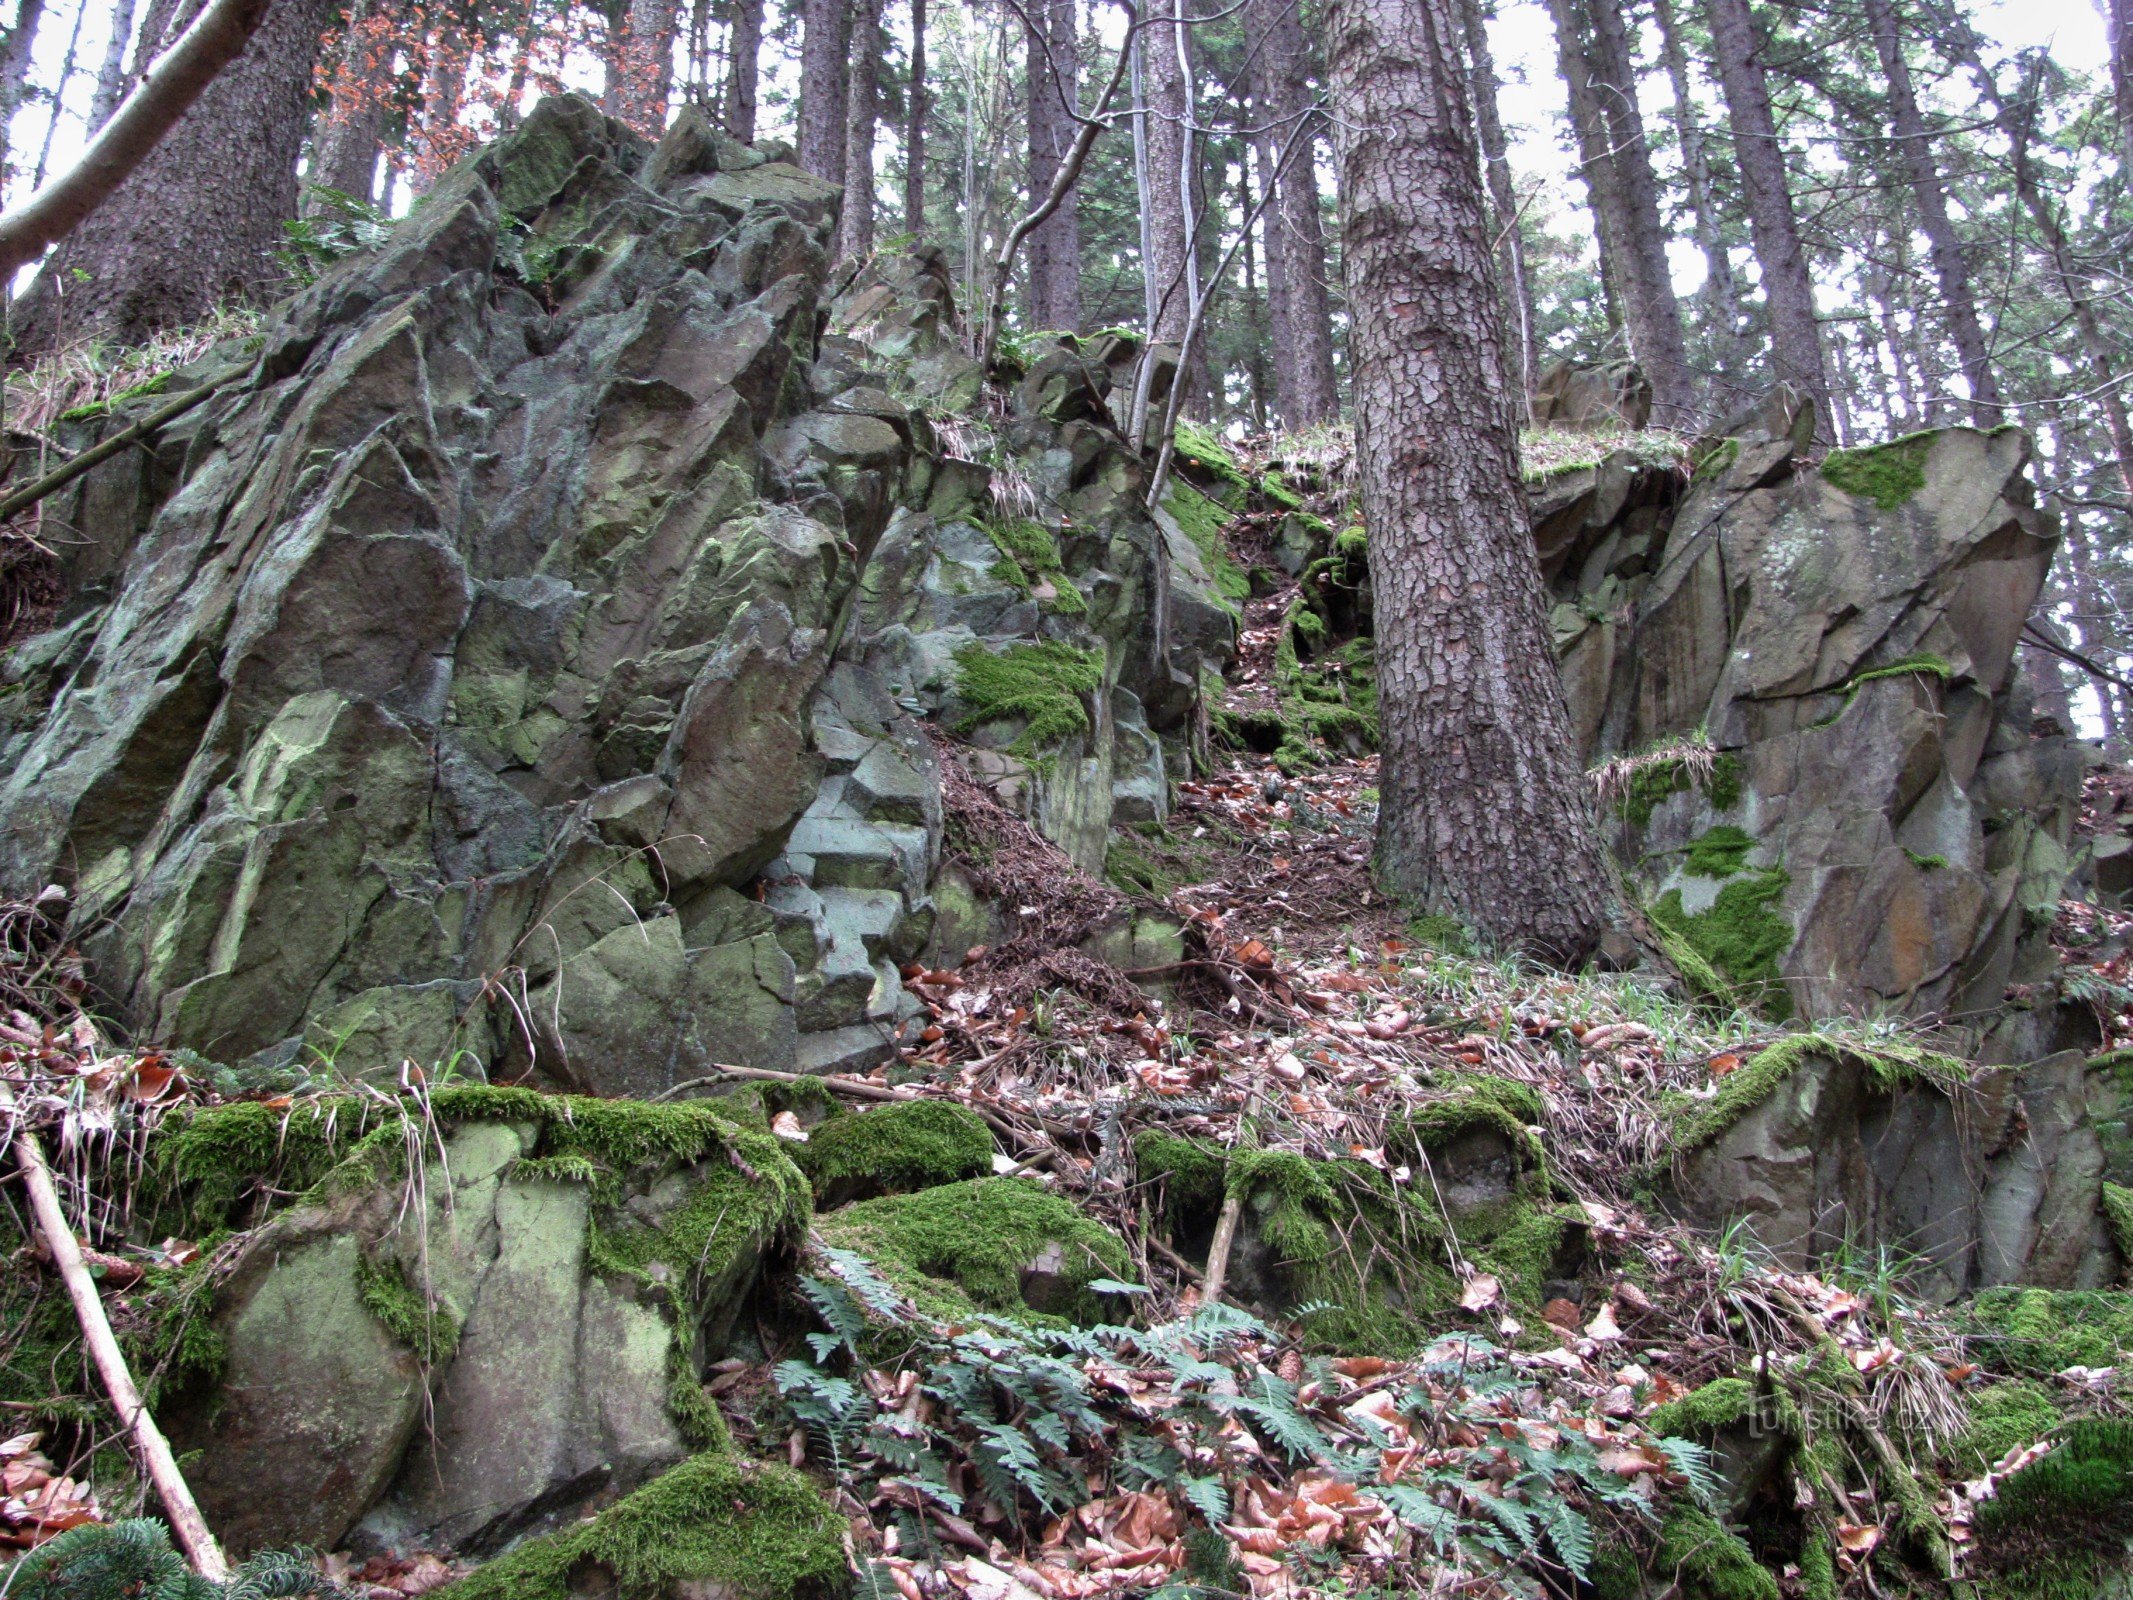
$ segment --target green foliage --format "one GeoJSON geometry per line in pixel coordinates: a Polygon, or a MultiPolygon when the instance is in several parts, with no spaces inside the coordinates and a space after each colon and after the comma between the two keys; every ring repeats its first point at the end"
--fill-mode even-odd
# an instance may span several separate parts
{"type": "Polygon", "coordinates": [[[2133,1536],[2133,1421],[2093,1418],[2070,1424],[2062,1443],[2000,1484],[1998,1495],[1978,1508],[1976,1525],[1988,1591],[2022,1600],[2086,1600],[2104,1590],[2110,1575],[2127,1571],[2126,1541],[2133,1536]]]}
{"type": "Polygon", "coordinates": [[[1981,1290],[1969,1304],[1966,1319],[1972,1353],[1993,1370],[2044,1378],[2072,1366],[2102,1367],[2122,1365],[2133,1359],[2133,1295],[2123,1292],[2006,1287],[1981,1290]]]}
{"type": "Polygon", "coordinates": [[[1020,720],[1025,728],[1008,750],[1026,760],[1090,728],[1089,718],[1081,697],[1099,692],[1104,679],[1101,654],[1055,641],[1016,644],[997,654],[976,640],[955,651],[957,695],[970,709],[955,727],[962,734],[990,721],[1020,720]]]}
{"type": "Polygon", "coordinates": [[[1846,493],[1867,499],[1883,510],[1892,510],[1904,504],[1924,486],[1926,461],[1937,434],[1919,432],[1880,445],[1831,451],[1820,466],[1823,478],[1846,493]]]}
{"type": "Polygon", "coordinates": [[[1731,752],[1719,752],[1712,758],[1706,777],[1700,764],[1682,757],[1661,755],[1656,759],[1638,762],[1629,775],[1617,807],[1620,814],[1638,829],[1647,826],[1656,807],[1674,794],[1701,789],[1714,808],[1721,811],[1733,809],[1743,792],[1740,758],[1731,752]]]}
{"type": "Polygon", "coordinates": [[[813,1130],[808,1141],[793,1148],[794,1160],[812,1181],[818,1197],[857,1183],[884,1192],[908,1191],[980,1176],[989,1170],[993,1149],[992,1133],[974,1111],[946,1101],[922,1100],[829,1119],[813,1130]]]}
{"type": "Polygon", "coordinates": [[[1647,1422],[1653,1433],[1707,1440],[1725,1428],[1744,1421],[1757,1412],[1757,1390],[1750,1381],[1737,1377],[1726,1377],[1711,1382],[1653,1411],[1647,1422]]]}
{"type": "Polygon", "coordinates": [[[1231,515],[1225,508],[1186,480],[1173,475],[1165,491],[1162,506],[1201,557],[1203,564],[1223,603],[1234,614],[1251,593],[1249,576],[1230,554],[1222,536],[1231,515]]]}
{"type": "Polygon", "coordinates": [[[1055,536],[1047,527],[1027,517],[984,522],[985,532],[1002,555],[991,575],[1024,593],[1031,593],[1039,580],[1050,584],[1051,595],[1044,607],[1059,614],[1080,616],[1087,612],[1086,599],[1065,571],[1055,536]]]}
{"type": "Polygon", "coordinates": [[[1919,653],[1879,666],[1860,670],[1837,688],[1843,697],[1837,708],[1819,721],[1815,726],[1827,726],[1839,720],[1850,707],[1866,684],[1881,680],[1913,676],[1930,677],[1945,681],[1953,675],[1953,665],[1944,658],[1930,653],[1919,653]]]}
{"type": "Polygon", "coordinates": [[[1682,1507],[1671,1514],[1663,1524],[1653,1562],[1654,1572],[1667,1582],[1679,1584],[1684,1593],[1698,1600],[1780,1600],[1776,1577],[1759,1563],[1743,1540],[1702,1511],[1682,1507]]]}
{"type": "Polygon", "coordinates": [[[311,185],[306,193],[318,205],[315,214],[283,222],[288,242],[276,255],[299,285],[309,285],[338,260],[377,247],[390,237],[394,223],[383,210],[365,201],[326,186],[311,185]]]}
{"type": "Polygon", "coordinates": [[[63,423],[91,420],[110,414],[113,410],[132,400],[159,395],[166,391],[175,373],[165,372],[113,393],[106,399],[62,411],[56,420],[63,423]]]}
{"type": "Polygon", "coordinates": [[[1982,1475],[2010,1453],[2034,1443],[2058,1425],[2062,1418],[2045,1385],[2032,1379],[2016,1378],[1988,1385],[1969,1398],[1967,1426],[1950,1447],[1950,1457],[1957,1475],[1966,1478],[1982,1475]]]}
{"type": "Polygon", "coordinates": [[[1455,918],[1445,913],[1429,913],[1409,920],[1406,932],[1411,941],[1429,949],[1457,956],[1472,956],[1475,952],[1475,944],[1470,931],[1455,918]]]}
{"type": "Polygon", "coordinates": [[[0,1575],[0,1585],[13,1600],[340,1600],[347,1592],[325,1579],[308,1555],[296,1552],[263,1552],[236,1566],[226,1583],[214,1583],[194,1573],[172,1546],[167,1527],[158,1519],[136,1518],[108,1524],[88,1524],[71,1529],[25,1555],[13,1569],[0,1575]]]}
{"type": "Polygon", "coordinates": [[[2122,1262],[2133,1267],[2133,1189],[2106,1181],[2101,1187],[2099,1202],[2122,1262]]]}
{"type": "Polygon", "coordinates": [[[858,1203],[817,1219],[817,1232],[827,1244],[870,1258],[897,1288],[930,1313],[952,1319],[975,1308],[1021,1316],[1031,1314],[1023,1292],[1023,1275],[1053,1246],[1059,1255],[1052,1285],[1056,1312],[1081,1320],[1093,1320],[1100,1310],[1091,1283],[1124,1274],[1130,1262],[1121,1240],[1057,1195],[1024,1178],[981,1178],[858,1203]]]}
{"type": "Polygon", "coordinates": [[[365,1257],[359,1258],[356,1270],[358,1292],[364,1304],[399,1343],[413,1350],[427,1368],[447,1361],[456,1349],[463,1319],[444,1298],[424,1293],[410,1281],[405,1266],[398,1260],[375,1262],[365,1257]]]}
{"type": "Polygon", "coordinates": [[[1740,440],[1729,437],[1715,442],[1694,457],[1691,468],[1692,482],[1700,483],[1722,476],[1737,461],[1740,450],[1740,440]]]}
{"type": "Polygon", "coordinates": [[[706,1452],[685,1461],[581,1526],[533,1540],[437,1593],[439,1600],[565,1600],[579,1591],[573,1577],[591,1566],[609,1574],[619,1600],[657,1600],[689,1582],[752,1600],[831,1595],[842,1590],[845,1581],[844,1524],[806,1477],[785,1467],[741,1462],[721,1452],[706,1452]]]}
{"type": "Polygon", "coordinates": [[[1729,877],[1743,870],[1747,855],[1755,848],[1756,840],[1732,824],[1723,824],[1710,829],[1691,842],[1684,856],[1684,869],[1695,875],[1713,878],[1729,877]]]}

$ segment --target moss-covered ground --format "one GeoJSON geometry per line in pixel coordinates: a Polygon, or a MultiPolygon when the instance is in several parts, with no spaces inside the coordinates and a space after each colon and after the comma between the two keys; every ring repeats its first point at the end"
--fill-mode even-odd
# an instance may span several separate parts
{"type": "Polygon", "coordinates": [[[993,1151],[992,1133],[974,1112],[946,1101],[924,1100],[832,1117],[815,1128],[806,1142],[793,1147],[794,1159],[812,1182],[819,1202],[829,1203],[829,1196],[862,1191],[874,1195],[909,1191],[982,1176],[989,1170],[993,1151]]]}
{"type": "Polygon", "coordinates": [[[998,653],[975,641],[955,652],[957,696],[968,710],[956,727],[965,734],[989,722],[1021,722],[1022,730],[1008,749],[1020,758],[1033,760],[1091,727],[1084,699],[1102,689],[1103,663],[1099,652],[1054,641],[1016,644],[998,653]]]}
{"type": "Polygon", "coordinates": [[[1925,462],[1936,436],[1932,433],[1917,433],[1874,446],[1831,451],[1821,464],[1822,477],[1844,492],[1867,499],[1882,510],[1899,508],[1925,486],[1925,462]]]}

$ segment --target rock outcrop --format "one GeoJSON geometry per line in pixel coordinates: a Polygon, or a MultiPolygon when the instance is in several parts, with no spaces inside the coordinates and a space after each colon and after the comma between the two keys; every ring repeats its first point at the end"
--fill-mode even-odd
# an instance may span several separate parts
{"type": "Polygon", "coordinates": [[[145,454],[92,471],[69,501],[75,598],[59,624],[10,658],[0,880],[16,891],[67,884],[101,982],[140,1033],[224,1061],[503,1064],[596,1092],[655,1093],[717,1061],[816,1071],[879,1060],[910,1006],[897,970],[929,940],[942,815],[924,713],[996,749],[989,774],[1085,865],[1099,866],[1113,813],[1159,815],[1194,726],[1203,671],[1227,658],[1234,621],[1190,542],[1140,511],[1146,471],[1106,421],[1107,368],[1063,349],[1034,363],[1011,414],[970,421],[981,374],[958,346],[945,266],[918,256],[833,284],[826,254],[839,191],[684,116],[657,149],[571,97],[545,101],[516,133],[456,167],[381,249],[344,261],[276,313],[256,347],[220,350],[172,383],[226,385],[145,454]]]}

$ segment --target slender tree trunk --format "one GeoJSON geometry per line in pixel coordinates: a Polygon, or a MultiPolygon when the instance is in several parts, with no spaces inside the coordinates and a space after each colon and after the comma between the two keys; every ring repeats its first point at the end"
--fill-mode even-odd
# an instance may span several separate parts
{"type": "Polygon", "coordinates": [[[85,2],[78,7],[61,64],[49,95],[50,113],[29,186],[32,192],[43,187],[49,166],[50,156],[59,122],[64,109],[65,94],[76,72],[81,31],[89,8],[85,2]]]}
{"type": "MultiPolygon", "coordinates": [[[[1287,252],[1281,248],[1278,195],[1267,203],[1259,220],[1264,247],[1268,334],[1277,357],[1273,374],[1274,410],[1287,427],[1294,379],[1287,371],[1287,354],[1296,344],[1290,325],[1290,302],[1286,285],[1287,252]]],[[[1255,100],[1253,115],[1262,127],[1255,141],[1259,196],[1275,195],[1281,130],[1273,124],[1271,111],[1264,101],[1255,100]]]]}
{"type": "Polygon", "coordinates": [[[678,0],[629,0],[609,82],[609,112],[644,136],[656,139],[664,132],[670,91],[673,48],[678,22],[678,0]]]}
{"type": "Polygon", "coordinates": [[[1308,45],[1295,0],[1254,0],[1246,13],[1247,35],[1260,41],[1254,61],[1254,98],[1272,124],[1275,151],[1302,140],[1277,178],[1278,198],[1268,226],[1268,252],[1282,256],[1281,280],[1287,304],[1283,318],[1288,342],[1276,370],[1278,401],[1285,427],[1296,430],[1339,419],[1339,398],[1334,363],[1326,261],[1315,154],[1322,120],[1310,89],[1308,45]]]}
{"type": "Polygon", "coordinates": [[[764,0],[732,0],[729,40],[729,67],[723,102],[722,118],[729,134],[743,143],[753,143],[756,135],[760,46],[764,16],[764,0]]]}
{"type": "MultiPolygon", "coordinates": [[[[1078,130],[1070,110],[1079,106],[1079,46],[1076,0],[1032,0],[1027,13],[1031,20],[1028,69],[1029,173],[1032,210],[1042,202],[1073,146],[1078,130]]],[[[1031,232],[1027,241],[1033,327],[1076,332],[1081,324],[1079,187],[1077,183],[1050,218],[1031,232]]]]}
{"type": "MultiPolygon", "coordinates": [[[[514,44],[510,70],[498,109],[499,126],[505,133],[515,129],[521,121],[520,103],[530,76],[535,42],[540,15],[540,0],[526,0],[514,44]]],[[[392,179],[392,167],[389,160],[381,193],[389,198],[392,179]]]]}
{"type": "Polygon", "coordinates": [[[1876,273],[1868,291],[1877,311],[1877,325],[1881,340],[1886,349],[1903,420],[1912,427],[1923,426],[1925,419],[1906,353],[1906,343],[1899,325],[1888,274],[1876,273]]]}
{"type": "Polygon", "coordinates": [[[2133,0],[2104,0],[2112,88],[2119,138],[2119,154],[2122,174],[2133,175],[2133,0]]]}
{"type": "MultiPolygon", "coordinates": [[[[2064,522],[2063,544],[2067,552],[2071,595],[2074,601],[2077,639],[2083,653],[2096,660],[2115,653],[2102,593],[2095,571],[2092,538],[2084,518],[2069,515],[2064,522]]],[[[2108,748],[2118,750],[2121,732],[2111,684],[2097,683],[2096,690],[2108,748]]]]}
{"type": "Polygon", "coordinates": [[[1578,149],[1578,174],[1586,187],[1610,337],[1626,333],[1626,292],[1620,272],[1628,229],[1610,158],[1606,123],[1594,91],[1591,66],[1582,41],[1574,0],[1548,0],[1557,41],[1559,73],[1566,87],[1567,114],[1578,149]]]}
{"type": "Polygon", "coordinates": [[[88,114],[87,132],[92,136],[103,127],[117,107],[127,88],[126,57],[136,11],[135,0],[114,0],[110,33],[88,114]]]}
{"type": "Polygon", "coordinates": [[[1672,0],[1654,0],[1661,44],[1673,97],[1673,121],[1682,155],[1684,176],[1699,247],[1706,261],[1706,279],[1703,291],[1707,317],[1717,332],[1716,346],[1722,367],[1730,369],[1736,359],[1742,324],[1739,289],[1724,238],[1702,126],[1697,113],[1685,52],[1680,37],[1672,0]]]}
{"type": "Polygon", "coordinates": [[[1891,124],[1922,228],[1930,246],[1949,335],[1960,357],[1975,420],[1982,427],[1996,426],[2001,419],[2000,395],[1961,244],[1949,214],[1945,188],[1934,157],[1930,135],[1918,105],[1903,45],[1899,16],[1893,0],[1864,0],[1865,12],[1884,71],[1891,124]]]}
{"type": "Polygon", "coordinates": [[[331,17],[331,0],[276,0],[241,55],[220,73],[123,185],[58,246],[15,308],[15,332],[21,349],[41,352],[62,338],[93,334],[118,343],[135,343],[159,329],[197,320],[228,295],[265,293],[283,279],[275,254],[285,243],[284,224],[297,215],[298,167],[319,39],[331,17]]]}
{"type": "Polygon", "coordinates": [[[882,0],[855,0],[850,15],[851,61],[845,142],[844,200],[839,225],[837,253],[840,260],[858,260],[873,253],[875,230],[875,180],[874,149],[878,108],[878,73],[883,40],[880,18],[882,0]]]}
{"type": "Polygon", "coordinates": [[[1777,134],[1762,57],[1762,43],[1746,0],[1705,0],[1721,84],[1734,132],[1737,166],[1747,207],[1771,327],[1773,376],[1809,394],[1828,423],[1829,385],[1806,256],[1786,179],[1785,156],[1777,134]]]}
{"type": "Polygon", "coordinates": [[[1158,342],[1174,343],[1181,338],[1187,321],[1188,192],[1182,178],[1188,145],[1189,87],[1178,57],[1179,35],[1185,31],[1183,23],[1158,23],[1143,30],[1138,37],[1148,109],[1146,144],[1147,193],[1145,199],[1150,257],[1145,266],[1157,305],[1151,335],[1158,342]]]}
{"type": "Polygon", "coordinates": [[[1487,30],[1488,19],[1479,0],[1462,0],[1461,17],[1471,70],[1471,93],[1492,209],[1491,224],[1495,238],[1508,315],[1517,337],[1511,343],[1517,354],[1518,368],[1510,377],[1519,395],[1526,396],[1522,414],[1530,418],[1530,398],[1540,363],[1535,305],[1526,260],[1521,216],[1498,105],[1499,84],[1487,30]]]}
{"type": "Polygon", "coordinates": [[[927,19],[926,0],[909,0],[911,41],[906,103],[905,150],[904,229],[916,242],[926,232],[924,195],[925,132],[930,99],[927,83],[926,35],[927,19]]]}
{"type": "Polygon", "coordinates": [[[10,127],[14,113],[24,104],[27,97],[34,45],[44,9],[44,0],[20,0],[17,21],[0,43],[0,181],[13,174],[10,127]]]}
{"type": "MultiPolygon", "coordinates": [[[[1263,435],[1268,431],[1268,374],[1266,361],[1269,319],[1266,304],[1259,291],[1257,261],[1252,228],[1247,225],[1242,240],[1242,266],[1244,305],[1248,338],[1246,372],[1249,404],[1254,432],[1263,435]]],[[[1239,214],[1249,217],[1255,200],[1247,166],[1239,164],[1239,214]]]]}
{"type": "Polygon", "coordinates": [[[1630,289],[1629,318],[1638,358],[1653,382],[1655,421],[1682,428],[1693,420],[1696,399],[1667,252],[1668,237],[1659,202],[1659,187],[1649,159],[1647,134],[1638,98],[1638,74],[1624,26],[1620,0],[1583,0],[1582,8],[1590,25],[1590,59],[1595,73],[1594,86],[1605,122],[1628,238],[1624,278],[1630,289]]]}
{"type": "Polygon", "coordinates": [[[833,182],[842,183],[845,175],[849,32],[847,6],[840,0],[804,0],[798,143],[798,163],[804,170],[833,182]]]}
{"type": "MultiPolygon", "coordinates": [[[[348,8],[328,89],[331,102],[314,124],[312,161],[306,178],[311,187],[329,189],[367,203],[373,200],[376,189],[376,171],[385,128],[391,83],[393,39],[385,16],[366,0],[358,0],[348,8]]],[[[306,200],[307,212],[328,209],[320,201],[306,200]]]]}
{"type": "Polygon", "coordinates": [[[1331,0],[1327,30],[1342,184],[1357,458],[1376,596],[1383,751],[1377,875],[1387,890],[1470,924],[1489,942],[1575,962],[1600,933],[1606,876],[1555,661],[1525,503],[1470,109],[1466,103],[1456,0],[1331,0]]]}

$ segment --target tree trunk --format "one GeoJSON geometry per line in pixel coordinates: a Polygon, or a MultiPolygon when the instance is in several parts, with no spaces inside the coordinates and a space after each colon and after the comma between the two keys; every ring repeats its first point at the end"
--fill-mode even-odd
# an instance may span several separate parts
{"type": "Polygon", "coordinates": [[[1377,602],[1377,653],[1384,746],[1376,872],[1386,890],[1469,924],[1487,941],[1572,963],[1591,949],[1600,931],[1606,875],[1558,675],[1523,491],[1470,110],[1466,102],[1455,0],[1331,0],[1327,33],[1340,154],[1358,471],[1377,602]]]}
{"type": "Polygon", "coordinates": [[[2120,142],[2119,153],[2122,173],[2133,174],[2133,0],[2106,0],[2105,11],[2112,88],[2120,142]]]}
{"type": "Polygon", "coordinates": [[[1284,425],[1293,430],[1338,420],[1339,408],[1315,154],[1321,121],[1310,90],[1308,46],[1295,0],[1253,0],[1246,14],[1248,37],[1260,40],[1254,64],[1253,98],[1271,123],[1277,153],[1300,140],[1278,177],[1277,204],[1270,216],[1267,234],[1270,264],[1275,253],[1282,257],[1280,279],[1287,306],[1281,320],[1288,340],[1276,369],[1277,398],[1284,425]]]}
{"type": "Polygon", "coordinates": [[[904,227],[915,243],[925,232],[924,177],[926,119],[929,110],[930,95],[927,88],[926,35],[926,0],[910,0],[911,47],[906,97],[904,227]]]}
{"type": "Polygon", "coordinates": [[[1275,171],[1279,160],[1281,130],[1274,126],[1270,108],[1255,97],[1253,116],[1262,127],[1255,141],[1259,196],[1276,196],[1267,201],[1259,222],[1264,247],[1268,335],[1277,358],[1273,380],[1273,411],[1287,424],[1292,377],[1286,373],[1287,353],[1295,347],[1289,321],[1290,303],[1286,285],[1287,253],[1281,246],[1275,171]]]}
{"type": "Polygon", "coordinates": [[[1705,0],[1714,50],[1735,139],[1736,162],[1746,203],[1771,327],[1773,375],[1813,398],[1826,430],[1829,418],[1829,387],[1807,262],[1786,177],[1784,151],[1778,139],[1762,59],[1762,44],[1746,0],[1705,0]]]}
{"type": "Polygon", "coordinates": [[[760,49],[765,0],[732,0],[729,40],[729,69],[724,95],[722,117],[728,133],[743,143],[753,143],[756,133],[760,49]]]}
{"type": "Polygon", "coordinates": [[[1619,338],[1626,332],[1625,295],[1618,270],[1624,254],[1622,240],[1627,230],[1610,161],[1606,126],[1593,89],[1592,74],[1575,17],[1574,0],[1548,0],[1558,47],[1558,69],[1566,90],[1566,112],[1578,150],[1578,173],[1586,188],[1610,339],[1619,338]]]}
{"type": "MultiPolygon", "coordinates": [[[[1029,177],[1032,211],[1043,202],[1079,131],[1071,113],[1079,107],[1078,8],[1074,0],[1032,0],[1026,15],[1030,18],[1028,67],[1029,177]]],[[[1073,186],[1052,216],[1030,233],[1028,240],[1032,326],[1039,329],[1077,331],[1081,322],[1079,184],[1073,186]]]]}
{"type": "Polygon", "coordinates": [[[1182,178],[1188,140],[1189,88],[1177,54],[1185,25],[1159,22],[1143,30],[1138,37],[1148,110],[1146,143],[1148,242],[1150,258],[1144,265],[1157,307],[1150,335],[1160,342],[1174,342],[1181,337],[1187,320],[1187,191],[1182,178]]]}
{"type": "Polygon", "coordinates": [[[1923,230],[1930,246],[1949,336],[1956,347],[1970,394],[1973,417],[1980,427],[1995,427],[2002,419],[1999,392],[1961,244],[1949,215],[1946,194],[1904,54],[1899,19],[1893,0],[1865,0],[1865,12],[1884,71],[1891,125],[1923,230]]]}
{"type": "Polygon", "coordinates": [[[1723,224],[1715,196],[1708,152],[1697,113],[1685,52],[1682,46],[1672,0],[1654,0],[1661,44],[1673,96],[1673,116],[1697,241],[1706,263],[1706,279],[1703,291],[1707,318],[1717,332],[1715,343],[1722,371],[1735,367],[1742,324],[1739,289],[1724,240],[1723,224]]]}
{"type": "Polygon", "coordinates": [[[1695,387],[1688,364],[1679,305],[1673,289],[1657,181],[1649,159],[1647,137],[1637,94],[1638,76],[1624,28],[1619,0],[1584,0],[1580,8],[1589,27],[1588,58],[1594,73],[1593,86],[1605,126],[1626,235],[1621,277],[1627,292],[1627,314],[1635,355],[1653,384],[1654,420],[1665,426],[1685,427],[1694,419],[1695,387]]]}
{"type": "Polygon", "coordinates": [[[880,19],[882,0],[855,0],[851,14],[851,72],[847,112],[843,208],[840,219],[837,252],[839,260],[857,260],[873,253],[875,231],[875,182],[874,149],[878,104],[878,72],[883,40],[880,19]]]}
{"type": "MultiPolygon", "coordinates": [[[[1485,15],[1480,0],[1462,0],[1462,23],[1471,71],[1470,89],[1492,208],[1491,225],[1494,232],[1508,313],[1516,332],[1517,371],[1509,375],[1517,393],[1530,397],[1540,365],[1536,316],[1532,287],[1525,257],[1522,222],[1498,105],[1499,80],[1495,71],[1485,15]]],[[[1520,414],[1530,415],[1530,402],[1520,414]]]]}
{"type": "Polygon", "coordinates": [[[90,106],[86,131],[91,136],[101,129],[116,109],[127,88],[126,57],[136,11],[135,0],[114,0],[110,35],[90,106]]]}
{"type": "Polygon", "coordinates": [[[670,89],[673,47],[678,23],[678,0],[629,0],[609,79],[608,111],[636,131],[655,140],[664,132],[670,89]]]}
{"type": "Polygon", "coordinates": [[[848,12],[843,0],[804,0],[797,163],[806,171],[837,184],[844,181],[848,79],[848,12]]]}
{"type": "Polygon", "coordinates": [[[232,293],[257,297],[283,280],[275,255],[286,240],[283,224],[297,216],[298,165],[319,39],[331,17],[331,0],[277,0],[239,57],[220,73],[123,185],[58,246],[15,308],[15,329],[20,349],[38,352],[89,333],[120,344],[136,343],[159,329],[195,321],[232,293]]]}
{"type": "MultiPolygon", "coordinates": [[[[348,9],[329,85],[330,103],[314,125],[312,158],[306,180],[311,187],[329,189],[369,204],[375,198],[377,166],[387,119],[387,98],[391,90],[393,37],[389,18],[381,14],[383,8],[359,0],[348,9]]],[[[306,199],[305,211],[316,212],[329,209],[317,201],[306,199]]]]}
{"type": "Polygon", "coordinates": [[[17,21],[0,43],[0,182],[13,175],[11,155],[10,129],[13,115],[26,101],[35,40],[42,18],[45,0],[20,0],[17,21]]]}

